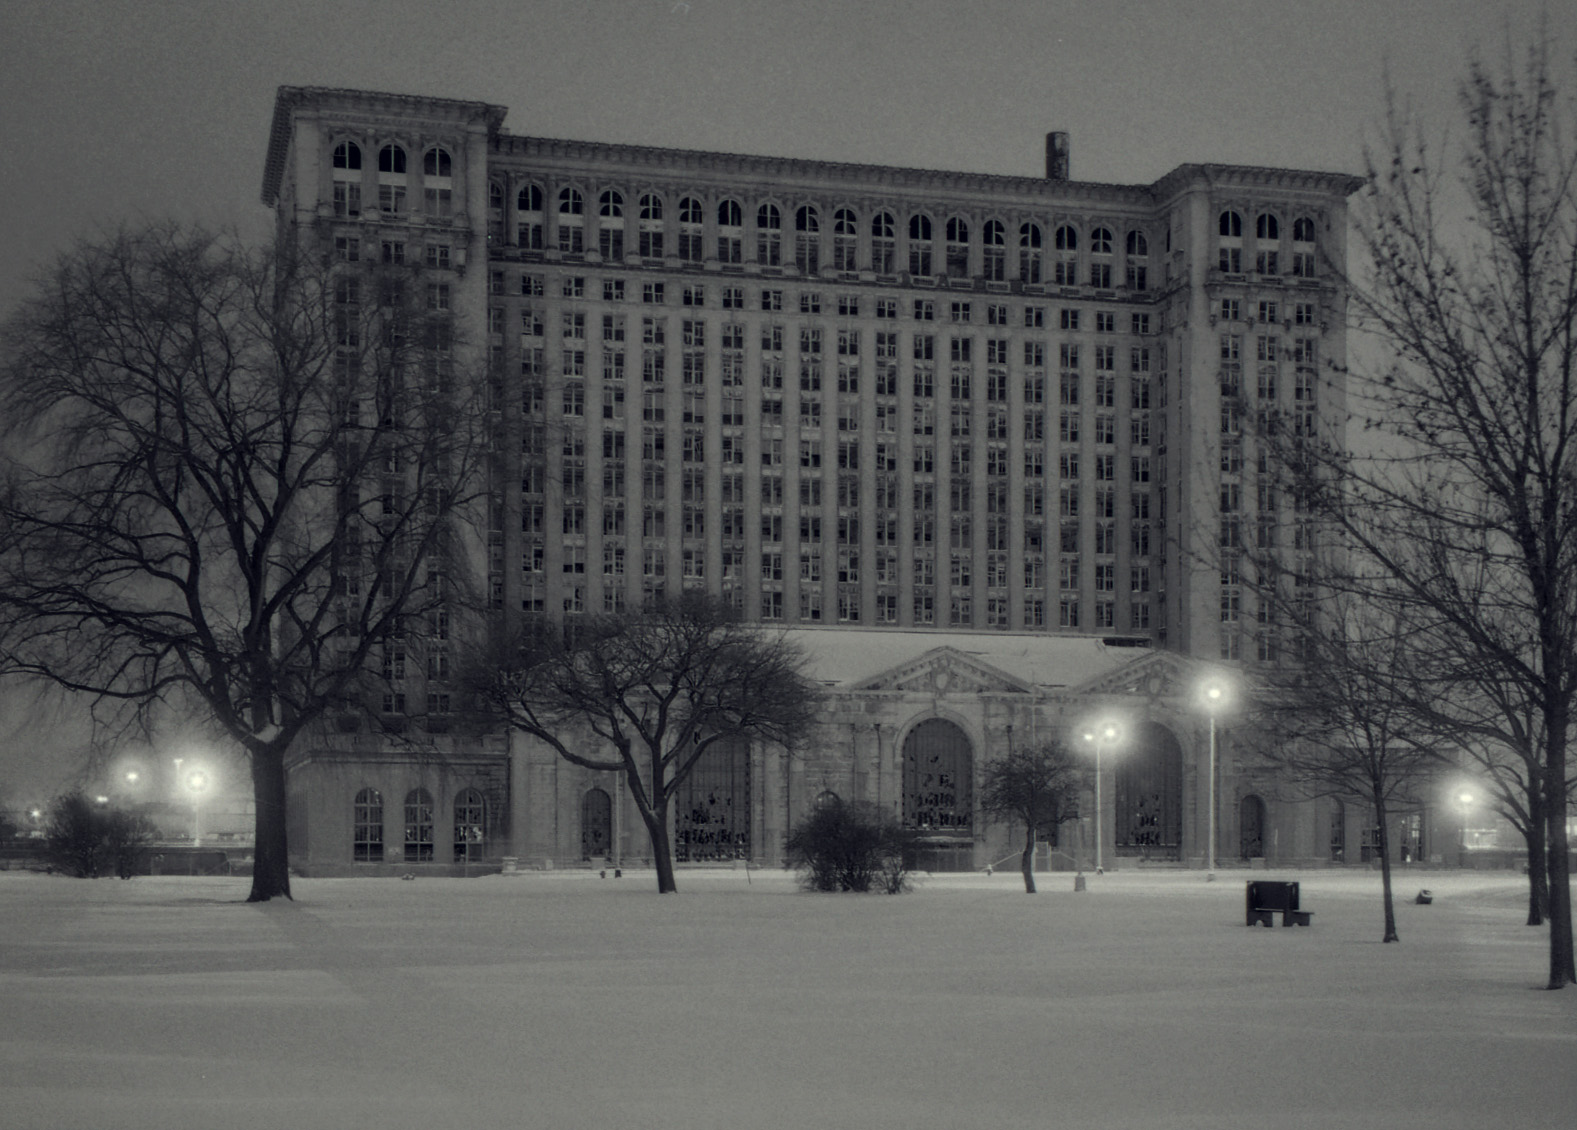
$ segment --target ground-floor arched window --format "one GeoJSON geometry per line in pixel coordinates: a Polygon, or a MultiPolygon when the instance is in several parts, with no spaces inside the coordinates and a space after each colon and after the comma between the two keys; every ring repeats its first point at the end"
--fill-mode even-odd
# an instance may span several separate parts
{"type": "Polygon", "coordinates": [[[1332,863],[1345,863],[1346,820],[1345,807],[1341,800],[1333,798],[1330,816],[1329,835],[1329,858],[1332,863]]]}
{"type": "Polygon", "coordinates": [[[583,795],[581,809],[581,856],[583,860],[609,858],[611,851],[612,807],[610,795],[602,788],[591,788],[583,795]]]}
{"type": "Polygon", "coordinates": [[[405,833],[404,858],[406,862],[431,862],[434,858],[434,807],[431,795],[424,789],[410,790],[405,799],[405,833]]]}
{"type": "Polygon", "coordinates": [[[680,862],[744,859],[750,858],[752,824],[750,754],[748,742],[741,741],[715,743],[701,758],[678,791],[675,824],[675,859],[680,862]]]}
{"type": "Polygon", "coordinates": [[[454,858],[455,862],[467,862],[483,858],[485,843],[485,803],[482,794],[476,788],[466,788],[456,795],[454,806],[454,830],[453,838],[454,858]]]}
{"type": "Polygon", "coordinates": [[[1240,859],[1247,860],[1265,857],[1264,837],[1265,829],[1266,811],[1264,801],[1257,795],[1249,794],[1242,798],[1239,805],[1240,849],[1240,859]]]}
{"type": "Polygon", "coordinates": [[[383,806],[380,792],[374,789],[364,787],[356,794],[353,809],[353,860],[360,862],[381,862],[383,858],[383,806]]]}

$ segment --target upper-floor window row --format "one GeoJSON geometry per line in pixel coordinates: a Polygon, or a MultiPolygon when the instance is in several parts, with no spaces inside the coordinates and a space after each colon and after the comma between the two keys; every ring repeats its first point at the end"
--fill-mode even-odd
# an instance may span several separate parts
{"type": "MultiPolygon", "coordinates": [[[[840,271],[869,270],[889,275],[904,270],[919,276],[984,277],[987,281],[1080,282],[1083,273],[1075,268],[1052,271],[1041,260],[1049,243],[1061,261],[1114,257],[1120,249],[1130,264],[1149,258],[1150,236],[1144,228],[1098,224],[1088,226],[986,216],[981,222],[943,209],[904,210],[880,207],[868,213],[849,205],[794,204],[783,200],[751,202],[729,195],[710,203],[694,192],[666,194],[653,191],[638,194],[638,216],[643,228],[655,234],[676,224],[680,238],[664,244],[652,238],[645,249],[676,248],[681,259],[717,259],[726,264],[744,263],[749,248],[752,261],[769,268],[793,264],[813,272],[826,265],[840,271]],[[1017,246],[1017,262],[1007,252],[1017,246]]],[[[623,229],[628,222],[624,190],[570,184],[557,188],[559,222],[581,225],[586,200],[598,200],[598,227],[623,229]]],[[[542,204],[553,191],[539,182],[525,182],[512,191],[518,225],[516,243],[533,248],[547,246],[541,226],[547,217],[542,204]]],[[[512,196],[497,179],[490,185],[490,200],[499,206],[512,196]]],[[[1145,271],[1129,269],[1125,284],[1144,290],[1145,271]]],[[[1092,272],[1091,282],[1108,286],[1109,270],[1092,272]]],[[[601,241],[621,249],[623,240],[601,241]]]]}
{"type": "Polygon", "coordinates": [[[1273,276],[1289,273],[1296,277],[1312,277],[1316,272],[1316,223],[1310,216],[1295,216],[1290,228],[1291,240],[1290,255],[1285,255],[1282,245],[1284,226],[1275,211],[1254,212],[1252,226],[1245,222],[1245,213],[1231,207],[1220,212],[1217,220],[1218,268],[1225,273],[1240,273],[1249,267],[1261,275],[1273,276]],[[1247,260],[1244,254],[1244,232],[1251,226],[1253,236],[1253,257],[1247,260]]]}

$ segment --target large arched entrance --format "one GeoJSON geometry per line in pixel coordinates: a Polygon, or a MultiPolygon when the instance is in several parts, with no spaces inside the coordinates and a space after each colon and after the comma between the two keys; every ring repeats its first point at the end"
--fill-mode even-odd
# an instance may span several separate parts
{"type": "Polygon", "coordinates": [[[948,720],[932,718],[917,724],[905,738],[902,749],[902,798],[904,827],[918,833],[908,865],[915,869],[931,871],[960,871],[973,869],[972,792],[973,755],[971,743],[961,728],[948,720]]]}
{"type": "Polygon", "coordinates": [[[1165,727],[1146,721],[1136,728],[1134,740],[1125,754],[1118,759],[1115,770],[1115,853],[1120,857],[1166,860],[1181,859],[1182,795],[1182,752],[1176,738],[1165,727]]]}
{"type": "Polygon", "coordinates": [[[703,755],[677,793],[675,809],[675,859],[678,863],[750,859],[751,830],[750,749],[747,741],[718,742],[703,755]]]}

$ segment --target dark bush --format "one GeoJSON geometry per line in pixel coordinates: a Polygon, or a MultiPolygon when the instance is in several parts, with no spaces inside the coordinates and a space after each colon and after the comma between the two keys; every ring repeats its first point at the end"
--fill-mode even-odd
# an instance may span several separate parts
{"type": "Polygon", "coordinates": [[[80,793],[71,793],[57,799],[51,806],[47,833],[50,852],[56,867],[76,877],[93,878],[113,873],[124,879],[134,875],[142,846],[155,836],[153,827],[145,816],[95,805],[80,793]]]}
{"type": "Polygon", "coordinates": [[[869,803],[834,800],[818,808],[794,828],[785,845],[787,864],[799,870],[801,883],[807,890],[867,892],[875,888],[892,894],[907,890],[907,874],[903,862],[904,832],[895,819],[869,803]]]}

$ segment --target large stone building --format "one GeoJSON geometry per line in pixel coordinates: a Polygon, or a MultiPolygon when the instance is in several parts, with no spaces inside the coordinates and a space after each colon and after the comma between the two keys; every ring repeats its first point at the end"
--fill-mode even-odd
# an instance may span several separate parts
{"type": "MultiPolygon", "coordinates": [[[[727,597],[751,620],[797,634],[829,694],[826,721],[805,755],[741,749],[704,764],[676,818],[678,858],[777,860],[784,830],[824,793],[878,802],[932,833],[931,866],[982,867],[1013,851],[1009,829],[986,827],[975,805],[982,766],[1010,745],[1119,711],[1128,721],[1103,763],[1102,855],[1184,861],[1205,856],[1209,724],[1194,691],[1207,668],[1242,679],[1288,645],[1237,579],[1237,547],[1252,539],[1296,562],[1314,539],[1295,498],[1279,497],[1245,423],[1272,409],[1298,429],[1339,429],[1343,411],[1345,200],[1360,182],[1347,174],[1187,164],[1144,186],[1073,181],[1066,134],[1047,136],[1045,177],[1003,176],[537,138],[504,131],[505,108],[484,103],[320,88],[280,88],[262,196],[276,210],[280,237],[331,259],[422,264],[431,308],[451,313],[471,362],[490,371],[499,440],[484,572],[495,614],[617,612],[692,586],[727,597]]],[[[507,855],[540,867],[641,856],[644,832],[614,782],[562,763],[517,737],[433,738],[430,755],[366,732],[325,738],[292,769],[293,849],[305,869],[491,863],[507,855]]],[[[1333,801],[1303,802],[1277,784],[1223,717],[1217,801],[1220,858],[1356,859],[1362,818],[1333,801]]],[[[400,675],[384,703],[396,717],[412,696],[442,702],[442,669],[400,675]]],[[[1064,857],[1094,850],[1092,820],[1081,844],[1057,846],[1064,857]]]]}

